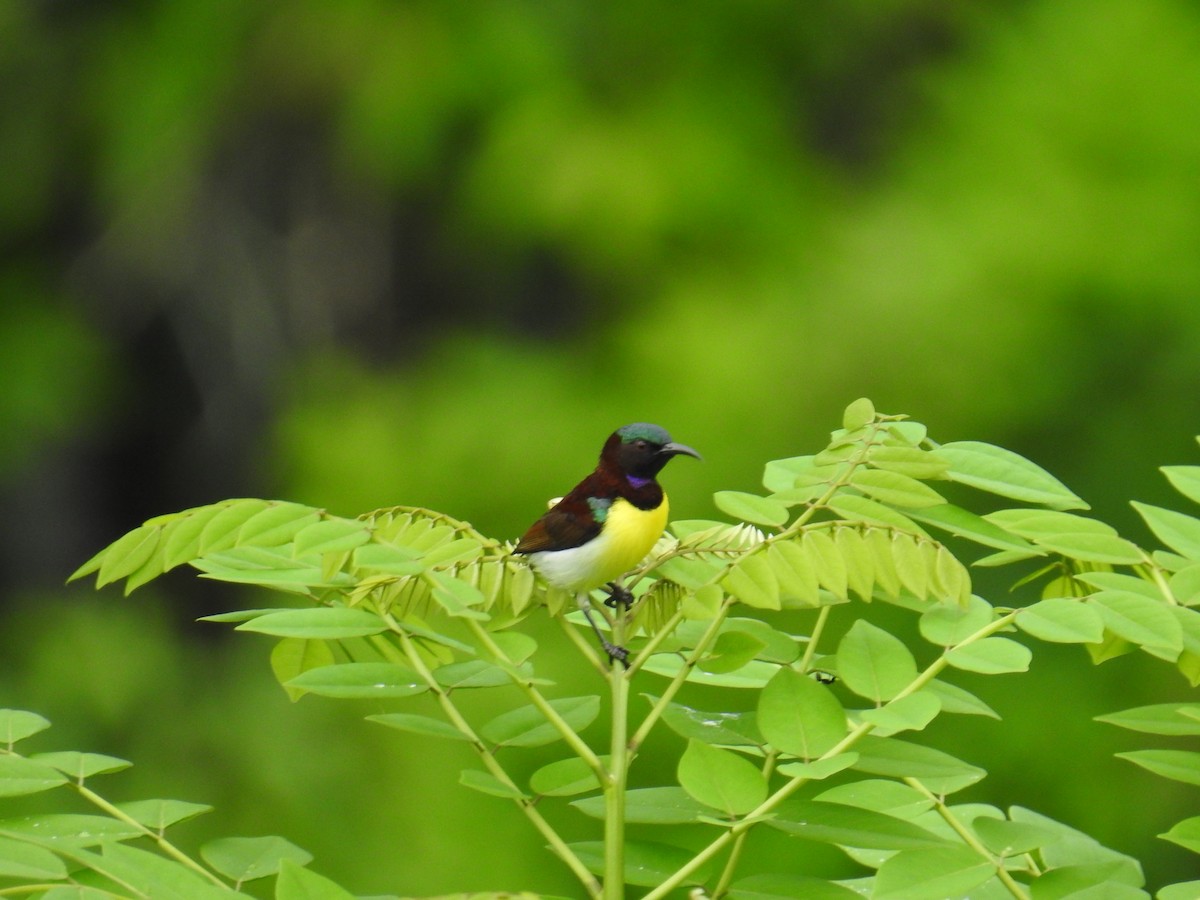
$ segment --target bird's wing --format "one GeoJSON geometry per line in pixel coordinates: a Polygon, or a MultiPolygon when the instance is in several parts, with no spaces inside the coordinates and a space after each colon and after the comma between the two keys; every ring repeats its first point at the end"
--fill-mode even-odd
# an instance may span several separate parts
{"type": "Polygon", "coordinates": [[[598,497],[592,493],[593,486],[584,481],[534,523],[527,531],[513,550],[518,553],[565,550],[580,546],[599,534],[607,510],[611,503],[611,499],[598,497]]]}

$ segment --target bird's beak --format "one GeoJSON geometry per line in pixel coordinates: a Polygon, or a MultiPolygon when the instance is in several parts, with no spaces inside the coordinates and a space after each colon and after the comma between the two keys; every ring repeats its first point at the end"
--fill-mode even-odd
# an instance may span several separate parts
{"type": "Polygon", "coordinates": [[[665,456],[684,455],[688,455],[702,461],[701,455],[695,450],[689,446],[674,442],[668,442],[661,447],[660,454],[665,456]]]}

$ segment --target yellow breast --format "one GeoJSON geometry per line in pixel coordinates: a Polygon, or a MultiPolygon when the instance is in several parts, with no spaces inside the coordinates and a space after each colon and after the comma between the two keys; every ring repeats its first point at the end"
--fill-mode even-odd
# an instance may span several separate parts
{"type": "Polygon", "coordinates": [[[590,591],[618,578],[637,566],[651,550],[665,528],[669,509],[665,494],[662,503],[655,509],[642,511],[624,499],[617,498],[609,508],[600,534],[581,546],[559,551],[544,551],[530,554],[530,560],[547,581],[571,591],[590,591]]]}
{"type": "Polygon", "coordinates": [[[603,558],[606,576],[601,583],[605,583],[631,570],[643,560],[663,533],[668,520],[669,504],[664,493],[662,504],[651,510],[642,510],[625,500],[618,498],[610,508],[599,539],[605,543],[603,558]]]}

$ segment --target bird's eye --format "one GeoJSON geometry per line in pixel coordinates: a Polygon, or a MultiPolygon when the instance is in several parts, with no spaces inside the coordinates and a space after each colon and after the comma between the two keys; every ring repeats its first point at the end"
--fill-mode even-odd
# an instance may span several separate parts
{"type": "Polygon", "coordinates": [[[635,446],[639,449],[643,450],[647,448],[648,444],[646,440],[640,439],[635,442],[635,446]]]}

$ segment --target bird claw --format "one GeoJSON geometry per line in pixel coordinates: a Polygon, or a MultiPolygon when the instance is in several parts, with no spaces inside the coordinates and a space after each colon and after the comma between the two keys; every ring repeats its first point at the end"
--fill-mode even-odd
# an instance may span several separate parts
{"type": "Polygon", "coordinates": [[[611,661],[618,661],[627,668],[630,651],[626,648],[615,644],[606,640],[602,640],[602,647],[611,661]]]}
{"type": "Polygon", "coordinates": [[[604,605],[614,609],[622,605],[627,612],[632,605],[634,600],[632,593],[623,586],[611,581],[605,588],[609,595],[604,601],[604,605]]]}

